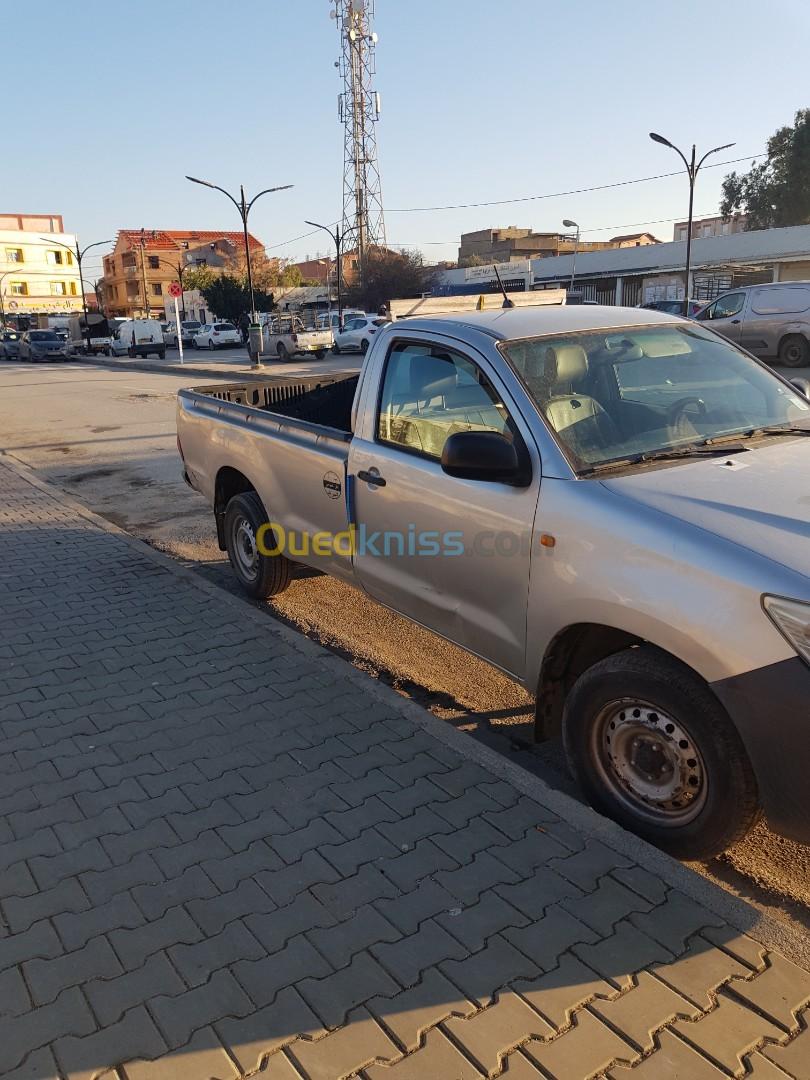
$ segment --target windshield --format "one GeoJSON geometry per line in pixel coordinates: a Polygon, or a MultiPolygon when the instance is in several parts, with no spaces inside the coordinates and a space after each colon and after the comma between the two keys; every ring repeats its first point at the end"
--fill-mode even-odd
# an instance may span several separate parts
{"type": "Polygon", "coordinates": [[[687,323],[652,327],[633,327],[503,342],[499,347],[522,378],[537,407],[554,432],[573,467],[580,471],[610,462],[696,446],[714,439],[741,435],[761,427],[810,425],[810,403],[749,357],[710,331],[687,323]]]}
{"type": "Polygon", "coordinates": [[[192,321],[186,321],[182,323],[182,329],[197,329],[202,325],[198,322],[192,321]]]}
{"type": "Polygon", "coordinates": [[[36,330],[30,332],[30,340],[35,341],[57,341],[58,337],[54,331],[46,330],[36,330]]]}

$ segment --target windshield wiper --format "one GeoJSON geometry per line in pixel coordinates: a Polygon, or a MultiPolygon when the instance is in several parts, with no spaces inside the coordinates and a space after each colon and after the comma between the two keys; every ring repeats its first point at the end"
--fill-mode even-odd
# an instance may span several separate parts
{"type": "Polygon", "coordinates": [[[757,438],[763,436],[810,436],[810,428],[799,428],[788,425],[772,425],[752,429],[745,433],[746,437],[757,438]]]}
{"type": "Polygon", "coordinates": [[[715,446],[702,443],[696,445],[645,452],[624,458],[598,463],[586,469],[578,471],[580,476],[592,475],[599,472],[656,461],[676,460],[693,458],[726,456],[732,453],[748,452],[748,447],[731,445],[715,446]]]}

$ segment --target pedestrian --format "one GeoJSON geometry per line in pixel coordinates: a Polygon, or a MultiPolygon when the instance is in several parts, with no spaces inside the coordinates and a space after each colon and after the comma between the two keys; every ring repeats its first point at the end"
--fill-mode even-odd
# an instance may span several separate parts
{"type": "Polygon", "coordinates": [[[240,316],[239,323],[239,327],[243,344],[247,344],[249,335],[250,319],[246,312],[240,316]]]}

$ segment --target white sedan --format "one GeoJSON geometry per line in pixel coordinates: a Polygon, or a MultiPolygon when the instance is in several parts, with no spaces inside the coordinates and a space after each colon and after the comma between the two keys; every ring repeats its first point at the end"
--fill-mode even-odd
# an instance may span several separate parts
{"type": "Polygon", "coordinates": [[[205,324],[193,336],[192,341],[194,348],[206,348],[213,350],[220,348],[242,344],[242,339],[240,333],[233,324],[225,322],[217,322],[212,324],[205,324]]]}
{"type": "Polygon", "coordinates": [[[347,319],[344,324],[344,329],[341,333],[335,328],[334,337],[333,353],[338,354],[342,352],[359,350],[364,355],[379,327],[384,326],[387,320],[373,316],[365,316],[347,319]]]}

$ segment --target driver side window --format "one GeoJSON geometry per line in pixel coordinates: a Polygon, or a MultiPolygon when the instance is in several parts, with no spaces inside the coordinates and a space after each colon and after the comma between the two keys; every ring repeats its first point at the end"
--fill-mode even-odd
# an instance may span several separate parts
{"type": "Polygon", "coordinates": [[[444,347],[401,342],[394,346],[388,357],[380,403],[377,434],[380,441],[438,460],[449,436],[461,431],[492,431],[512,438],[510,419],[495,389],[481,369],[469,359],[444,347]]]}
{"type": "Polygon", "coordinates": [[[742,310],[745,298],[745,294],[741,292],[736,292],[721,297],[705,311],[704,318],[711,320],[734,317],[742,310]]]}

